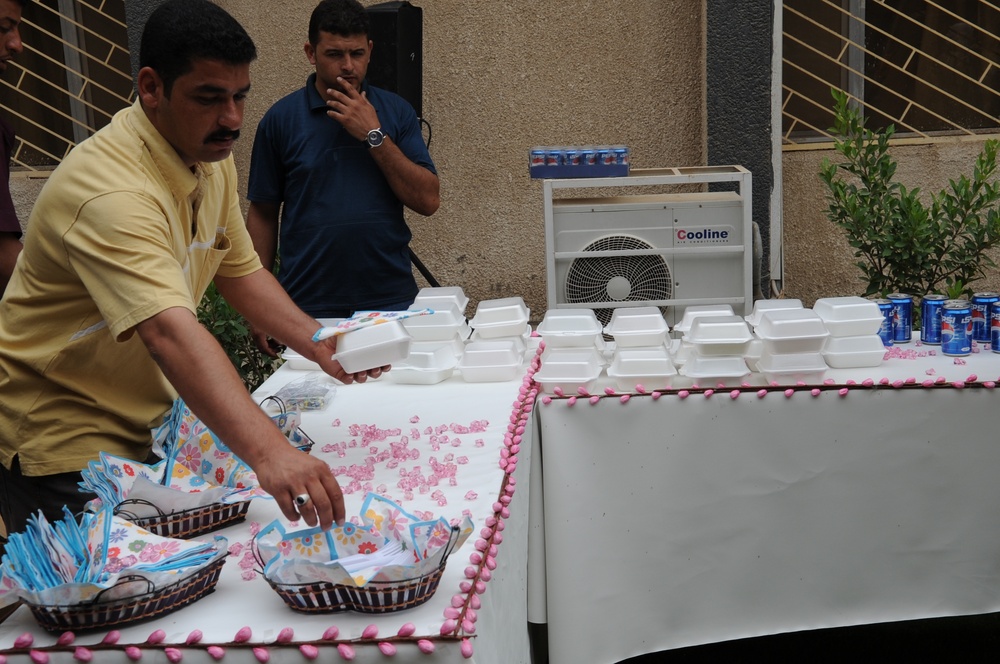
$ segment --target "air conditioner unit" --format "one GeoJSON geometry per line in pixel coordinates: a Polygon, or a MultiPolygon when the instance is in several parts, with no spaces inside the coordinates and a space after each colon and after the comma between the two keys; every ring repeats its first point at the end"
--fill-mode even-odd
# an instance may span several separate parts
{"type": "Polygon", "coordinates": [[[731,304],[736,312],[749,315],[752,304],[752,238],[749,208],[749,172],[739,167],[717,167],[701,169],[657,169],[652,176],[635,169],[629,177],[584,179],[545,180],[546,242],[548,308],[592,308],[604,325],[608,323],[615,308],[623,306],[659,306],[671,327],[682,319],[684,308],[695,304],[731,304]],[[700,183],[736,180],[741,185],[738,192],[731,191],[619,196],[607,195],[597,198],[551,198],[554,190],[569,188],[597,188],[606,193],[610,187],[700,183]]]}

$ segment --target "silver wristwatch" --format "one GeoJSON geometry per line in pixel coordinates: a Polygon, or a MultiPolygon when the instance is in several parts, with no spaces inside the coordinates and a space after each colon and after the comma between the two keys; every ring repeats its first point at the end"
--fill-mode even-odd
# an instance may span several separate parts
{"type": "Polygon", "coordinates": [[[370,148],[375,148],[380,146],[383,142],[385,138],[385,135],[379,127],[368,132],[367,137],[367,142],[370,148]]]}

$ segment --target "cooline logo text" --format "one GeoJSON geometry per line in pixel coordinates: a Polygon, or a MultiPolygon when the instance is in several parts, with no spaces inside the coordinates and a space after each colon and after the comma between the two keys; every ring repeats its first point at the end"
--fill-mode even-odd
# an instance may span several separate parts
{"type": "Polygon", "coordinates": [[[715,228],[706,227],[697,229],[681,228],[676,231],[676,238],[677,242],[695,244],[724,243],[728,243],[731,233],[731,229],[727,227],[715,228]]]}

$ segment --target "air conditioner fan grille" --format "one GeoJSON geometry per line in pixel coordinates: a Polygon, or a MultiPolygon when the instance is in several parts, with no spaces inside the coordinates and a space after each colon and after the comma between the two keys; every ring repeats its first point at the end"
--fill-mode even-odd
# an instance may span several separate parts
{"type": "MultiPolygon", "coordinates": [[[[565,302],[572,303],[650,301],[671,299],[673,295],[673,281],[669,266],[662,255],[633,255],[629,256],[605,256],[577,258],[573,260],[568,269],[565,281],[565,302]]],[[[630,235],[609,235],[597,239],[586,246],[583,252],[649,250],[655,248],[644,240],[630,235]]],[[[594,312],[603,325],[609,324],[614,308],[597,308],[594,312]]],[[[666,312],[666,307],[661,307],[661,311],[666,312]]]]}

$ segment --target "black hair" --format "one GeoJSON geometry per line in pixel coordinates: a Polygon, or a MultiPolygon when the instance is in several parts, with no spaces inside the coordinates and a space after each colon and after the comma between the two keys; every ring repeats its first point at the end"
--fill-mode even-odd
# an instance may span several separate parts
{"type": "Polygon", "coordinates": [[[364,7],[356,0],[322,0],[312,13],[310,19],[308,36],[310,44],[315,47],[319,41],[319,32],[321,31],[346,37],[358,35],[364,35],[367,39],[370,33],[370,22],[368,14],[364,7]]]}
{"type": "Polygon", "coordinates": [[[165,95],[169,97],[174,82],[181,76],[192,70],[194,61],[202,59],[215,60],[231,64],[244,64],[253,61],[257,57],[256,47],[244,28],[226,11],[208,0],[167,0],[151,13],[143,29],[140,48],[139,68],[148,67],[156,71],[164,85],[165,95]]]}

